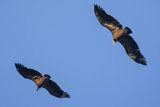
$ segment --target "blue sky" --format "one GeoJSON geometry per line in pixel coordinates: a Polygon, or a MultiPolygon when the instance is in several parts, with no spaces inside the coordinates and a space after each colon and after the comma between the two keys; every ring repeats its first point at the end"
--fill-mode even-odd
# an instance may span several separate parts
{"type": "Polygon", "coordinates": [[[1,86],[0,90],[0,107],[28,107],[39,106],[52,107],[103,107],[160,107],[160,87],[159,83],[160,79],[159,62],[160,48],[159,39],[160,29],[159,31],[160,17],[159,11],[160,9],[160,0],[87,0],[7,0],[0,0],[0,47],[1,51],[0,56],[1,57],[0,64],[1,64],[0,71],[0,82],[1,86]],[[146,58],[149,66],[143,66],[132,61],[126,54],[122,46],[118,42],[115,47],[112,44],[112,35],[108,30],[101,26],[95,17],[93,10],[93,4],[98,4],[106,10],[110,14],[120,21],[122,25],[130,27],[133,32],[132,36],[135,39],[139,46],[141,51],[146,58]],[[23,79],[17,72],[14,66],[14,62],[19,62],[30,68],[34,68],[42,73],[47,73],[51,75],[53,80],[59,84],[63,90],[69,92],[72,98],[70,99],[59,99],[49,95],[49,93],[44,89],[40,89],[37,93],[35,84],[31,81],[23,79]]]}

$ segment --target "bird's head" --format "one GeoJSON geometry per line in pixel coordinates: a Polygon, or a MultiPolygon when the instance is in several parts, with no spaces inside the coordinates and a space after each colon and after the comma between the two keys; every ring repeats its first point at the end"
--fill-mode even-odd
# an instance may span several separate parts
{"type": "Polygon", "coordinates": [[[51,76],[47,74],[45,74],[44,77],[47,77],[49,80],[51,77],[51,76]]]}

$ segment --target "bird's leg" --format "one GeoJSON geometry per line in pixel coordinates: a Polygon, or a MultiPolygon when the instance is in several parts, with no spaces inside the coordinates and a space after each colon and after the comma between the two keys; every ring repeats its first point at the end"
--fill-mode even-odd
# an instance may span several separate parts
{"type": "Polygon", "coordinates": [[[38,85],[36,90],[38,91],[40,87],[38,85]]]}
{"type": "Polygon", "coordinates": [[[113,38],[112,44],[113,42],[114,47],[116,43],[116,42],[113,38]]]}

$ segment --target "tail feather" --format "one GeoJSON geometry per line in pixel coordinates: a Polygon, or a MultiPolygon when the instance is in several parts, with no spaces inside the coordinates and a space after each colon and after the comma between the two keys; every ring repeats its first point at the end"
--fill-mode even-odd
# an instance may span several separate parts
{"type": "Polygon", "coordinates": [[[123,28],[127,30],[127,34],[131,34],[132,32],[132,30],[128,27],[123,28]]]}

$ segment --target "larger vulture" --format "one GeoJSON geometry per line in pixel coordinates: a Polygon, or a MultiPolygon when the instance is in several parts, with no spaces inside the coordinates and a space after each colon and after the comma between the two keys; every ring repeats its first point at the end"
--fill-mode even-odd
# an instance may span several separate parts
{"type": "Polygon", "coordinates": [[[130,35],[132,32],[130,28],[126,27],[122,28],[124,27],[113,17],[105,12],[100,6],[96,5],[94,5],[94,10],[96,17],[102,26],[106,27],[108,29],[112,32],[113,38],[113,43],[115,44],[117,41],[121,43],[125,49],[126,52],[129,57],[136,62],[144,65],[147,65],[147,63],[144,57],[141,53],[137,44],[135,41],[130,35]]]}
{"type": "Polygon", "coordinates": [[[38,89],[42,87],[46,89],[46,91],[47,89],[49,93],[54,96],[60,98],[70,98],[70,95],[66,92],[63,91],[56,83],[51,80],[50,81],[51,76],[47,74],[44,75],[44,76],[40,73],[37,71],[36,70],[25,67],[21,64],[17,63],[15,63],[15,66],[20,75],[22,75],[24,78],[29,79],[33,81],[34,81],[37,86],[37,92],[38,90],[38,89]]]}

